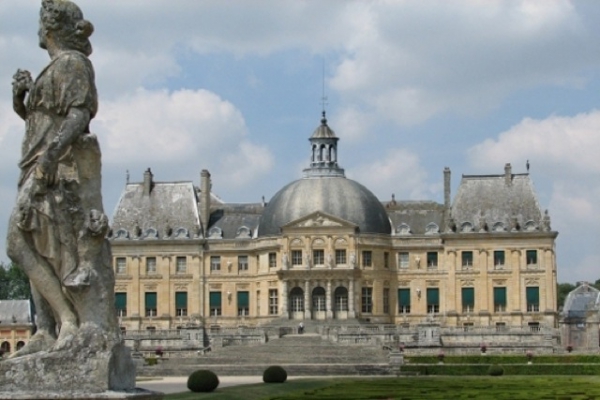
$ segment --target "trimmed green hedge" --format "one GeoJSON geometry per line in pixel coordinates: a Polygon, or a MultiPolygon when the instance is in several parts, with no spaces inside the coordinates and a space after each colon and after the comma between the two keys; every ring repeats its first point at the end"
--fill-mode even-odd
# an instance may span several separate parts
{"type": "MultiPolygon", "coordinates": [[[[500,365],[504,370],[504,375],[600,375],[600,365],[586,364],[571,365],[563,364],[538,364],[534,363],[530,365],[525,363],[517,364],[500,365]]],[[[483,376],[488,374],[489,365],[479,364],[445,364],[441,365],[403,365],[400,372],[418,373],[421,375],[438,375],[461,376],[471,375],[476,376],[483,376]]]]}
{"type": "MultiPolygon", "coordinates": [[[[445,356],[444,361],[447,364],[515,364],[523,364],[527,362],[526,354],[518,355],[486,355],[445,356]]],[[[578,354],[558,355],[536,355],[534,352],[533,362],[543,364],[600,364],[600,355],[582,355],[578,354]]],[[[405,360],[407,360],[412,364],[437,364],[439,361],[437,355],[427,356],[415,356],[405,355],[405,360]]]]}

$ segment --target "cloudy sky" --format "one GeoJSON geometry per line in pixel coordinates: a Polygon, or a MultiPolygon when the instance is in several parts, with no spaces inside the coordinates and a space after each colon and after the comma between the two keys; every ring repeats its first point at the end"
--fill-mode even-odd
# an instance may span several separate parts
{"type": "MultiPolygon", "coordinates": [[[[557,242],[559,282],[600,279],[600,143],[600,1],[534,0],[323,1],[247,0],[242,1],[144,0],[102,1],[78,0],[86,16],[95,26],[93,59],[100,99],[100,110],[91,127],[100,138],[103,153],[104,205],[111,215],[129,171],[133,182],[141,180],[144,169],[151,167],[157,181],[191,180],[198,184],[201,168],[211,170],[214,192],[228,202],[256,202],[274,195],[284,184],[299,177],[309,158],[308,137],[318,125],[325,91],[329,124],[341,139],[339,159],[348,176],[366,185],[381,199],[429,199],[443,202],[442,168],[451,167],[454,194],[462,174],[501,174],[505,163],[512,163],[514,173],[525,172],[526,159],[531,161],[531,177],[538,192],[541,207],[550,211],[553,228],[560,232],[557,242]]],[[[0,181],[0,238],[6,235],[6,223],[15,198],[23,123],[12,111],[10,81],[17,68],[29,69],[35,76],[46,64],[49,56],[36,46],[39,0],[1,0],[0,5],[0,181]]],[[[0,260],[7,261],[3,239],[0,243],[0,260]]]]}

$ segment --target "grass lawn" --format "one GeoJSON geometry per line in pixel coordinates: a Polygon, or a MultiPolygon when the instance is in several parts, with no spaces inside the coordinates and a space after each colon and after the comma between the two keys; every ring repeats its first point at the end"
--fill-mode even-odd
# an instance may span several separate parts
{"type": "Polygon", "coordinates": [[[345,378],[292,380],[282,384],[255,384],[218,389],[212,393],[184,393],[168,395],[164,399],[175,399],[264,400],[297,400],[301,399],[338,400],[403,399],[407,400],[424,399],[450,399],[531,400],[544,399],[569,400],[600,399],[600,378],[585,376],[504,376],[502,377],[415,377],[389,378],[345,378]]]}

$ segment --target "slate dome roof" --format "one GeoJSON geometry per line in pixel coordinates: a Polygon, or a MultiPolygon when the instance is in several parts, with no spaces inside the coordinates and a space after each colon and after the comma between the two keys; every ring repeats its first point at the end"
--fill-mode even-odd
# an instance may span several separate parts
{"type": "Polygon", "coordinates": [[[340,176],[321,176],[317,177],[306,177],[292,182],[276,193],[266,207],[262,215],[258,232],[258,236],[280,235],[280,227],[286,224],[316,211],[320,211],[356,224],[361,233],[372,233],[391,234],[391,227],[388,216],[384,207],[371,191],[357,182],[340,176]]]}

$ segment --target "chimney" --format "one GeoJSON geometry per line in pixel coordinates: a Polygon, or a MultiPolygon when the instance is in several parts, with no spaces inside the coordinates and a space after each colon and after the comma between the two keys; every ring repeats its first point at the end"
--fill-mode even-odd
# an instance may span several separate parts
{"type": "Polygon", "coordinates": [[[451,182],[451,172],[449,167],[445,167],[444,170],[444,205],[447,212],[450,208],[451,198],[450,200],[451,192],[451,188],[450,190],[451,182]]]}
{"type": "Polygon", "coordinates": [[[153,175],[150,168],[149,168],[144,172],[143,183],[143,188],[144,192],[143,192],[145,196],[149,196],[153,188],[154,183],[153,182],[153,175]]]}
{"type": "Polygon", "coordinates": [[[510,186],[512,183],[512,168],[510,163],[506,163],[504,168],[505,170],[505,182],[507,186],[510,186]]]}
{"type": "Polygon", "coordinates": [[[208,231],[208,227],[210,216],[210,199],[211,183],[210,174],[208,170],[205,169],[201,171],[201,183],[200,190],[201,188],[200,201],[201,207],[200,214],[201,222],[203,226],[205,237],[208,231]]]}

